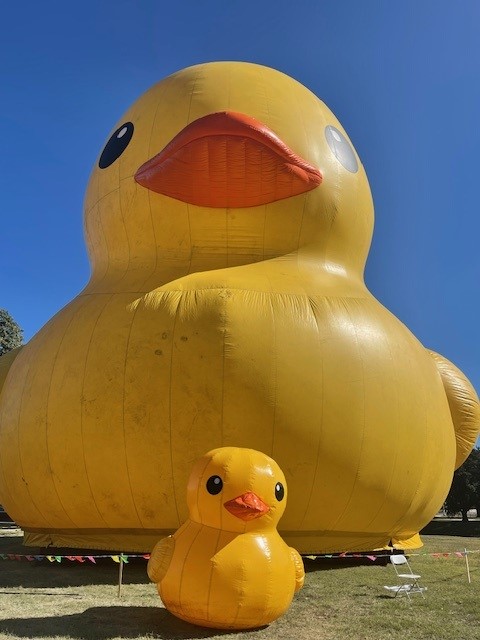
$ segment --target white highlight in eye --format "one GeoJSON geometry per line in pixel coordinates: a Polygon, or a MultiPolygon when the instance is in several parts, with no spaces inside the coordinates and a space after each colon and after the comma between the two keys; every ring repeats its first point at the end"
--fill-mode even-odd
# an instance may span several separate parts
{"type": "Polygon", "coordinates": [[[117,135],[117,137],[118,139],[124,136],[127,131],[127,127],[126,126],[122,128],[117,135]]]}
{"type": "Polygon", "coordinates": [[[336,141],[341,142],[341,138],[339,134],[335,131],[332,128],[331,130],[331,134],[335,139],[336,141]]]}

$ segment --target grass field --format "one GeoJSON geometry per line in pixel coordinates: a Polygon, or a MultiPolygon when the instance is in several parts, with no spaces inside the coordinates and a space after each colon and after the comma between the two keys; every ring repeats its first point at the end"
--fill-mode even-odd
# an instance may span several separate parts
{"type": "MultiPolygon", "coordinates": [[[[433,535],[422,535],[426,546],[410,558],[413,569],[422,575],[421,583],[427,587],[426,598],[414,594],[411,602],[404,598],[394,600],[382,586],[396,583],[392,567],[369,561],[363,564],[347,559],[331,561],[305,559],[307,575],[304,589],[298,593],[286,615],[266,628],[248,632],[225,634],[192,626],[178,620],[163,609],[154,585],[148,582],[145,559],[131,560],[124,568],[122,596],[117,598],[118,566],[111,559],[99,560],[96,565],[75,563],[65,560],[60,563],[0,560],[0,640],[43,639],[107,640],[136,638],[163,639],[229,638],[256,638],[260,640],[387,640],[478,640],[480,636],[480,553],[472,553],[469,557],[472,584],[467,583],[465,559],[453,555],[437,558],[430,554],[480,549],[480,539],[470,533],[468,537],[433,535]]],[[[18,533],[13,528],[0,530],[0,553],[26,553],[19,545],[18,533]]]]}

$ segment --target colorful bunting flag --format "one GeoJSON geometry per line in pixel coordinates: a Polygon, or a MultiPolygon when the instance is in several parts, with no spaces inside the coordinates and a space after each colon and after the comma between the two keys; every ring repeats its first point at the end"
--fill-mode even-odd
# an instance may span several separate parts
{"type": "MultiPolygon", "coordinates": [[[[100,558],[109,558],[118,564],[121,563],[127,564],[131,558],[142,558],[146,560],[150,560],[150,554],[129,554],[123,553],[112,555],[103,554],[95,555],[54,555],[36,555],[10,554],[0,553],[0,559],[5,560],[20,560],[25,559],[29,561],[41,561],[46,560],[61,563],[62,559],[67,559],[70,561],[83,563],[88,561],[96,565],[96,560],[100,558]]],[[[324,554],[317,556],[310,555],[308,557],[313,559],[317,557],[330,559],[333,558],[367,558],[373,562],[382,557],[390,557],[391,553],[383,552],[365,555],[358,553],[343,552],[339,554],[324,554]]],[[[460,558],[465,558],[468,554],[480,553],[480,549],[476,550],[470,550],[450,552],[416,553],[408,553],[409,556],[429,556],[438,559],[453,556],[460,558]]]]}

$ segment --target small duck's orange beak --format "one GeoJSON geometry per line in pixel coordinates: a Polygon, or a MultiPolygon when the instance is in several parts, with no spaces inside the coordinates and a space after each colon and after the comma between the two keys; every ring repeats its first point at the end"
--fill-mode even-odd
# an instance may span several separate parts
{"type": "Polygon", "coordinates": [[[152,191],[195,205],[219,208],[232,207],[251,207],[279,200],[311,190],[321,183],[322,175],[320,171],[292,151],[277,135],[261,122],[250,116],[232,111],[224,111],[207,115],[192,122],[179,132],[163,150],[139,167],[134,177],[136,182],[152,191]]]}
{"type": "Polygon", "coordinates": [[[242,495],[229,501],[224,503],[224,507],[234,516],[245,521],[249,521],[260,517],[267,513],[270,509],[268,505],[263,502],[254,492],[247,492],[242,495]]]}

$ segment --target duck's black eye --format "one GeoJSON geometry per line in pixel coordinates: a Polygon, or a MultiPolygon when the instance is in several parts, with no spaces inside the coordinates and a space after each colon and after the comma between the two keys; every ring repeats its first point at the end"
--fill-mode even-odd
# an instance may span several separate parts
{"type": "Polygon", "coordinates": [[[206,486],[207,490],[211,495],[215,495],[219,494],[222,490],[223,486],[223,482],[220,477],[215,475],[210,477],[207,481],[206,486]]]}
{"type": "Polygon", "coordinates": [[[331,150],[337,159],[342,165],[344,168],[353,173],[358,172],[358,164],[356,156],[350,144],[342,133],[335,126],[328,125],[325,129],[325,134],[327,142],[331,150]]]}
{"type": "Polygon", "coordinates": [[[275,486],[275,496],[276,498],[279,502],[283,500],[285,493],[284,487],[282,483],[278,482],[275,486]]]}
{"type": "Polygon", "coordinates": [[[133,135],[134,129],[134,125],[130,122],[126,122],[119,127],[113,134],[108,141],[104,149],[103,150],[98,163],[100,168],[103,169],[111,165],[124,151],[128,145],[133,135]]]}

